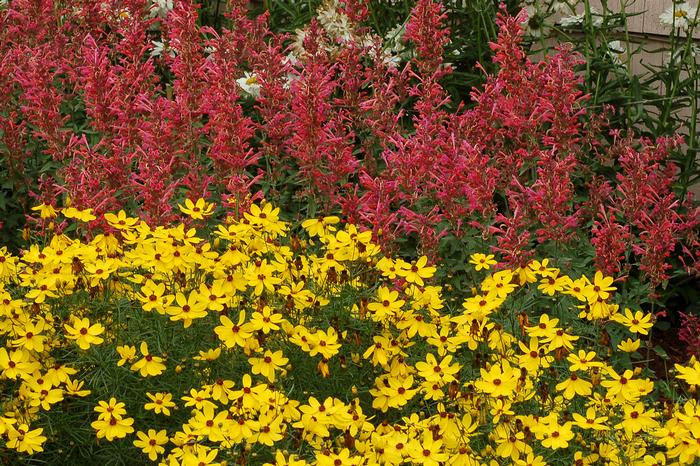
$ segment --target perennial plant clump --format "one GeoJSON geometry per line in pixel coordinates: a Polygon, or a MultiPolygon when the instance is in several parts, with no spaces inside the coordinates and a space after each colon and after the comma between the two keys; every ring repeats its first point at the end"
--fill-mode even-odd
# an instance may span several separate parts
{"type": "MultiPolygon", "coordinates": [[[[235,218],[201,228],[152,225],[123,213],[105,215],[107,230],[88,241],[68,234],[48,234],[17,257],[2,249],[0,305],[3,458],[17,464],[34,460],[54,464],[110,463],[180,465],[260,464],[273,465],[328,465],[635,464],[694,464],[700,456],[696,390],[700,382],[700,362],[677,366],[677,380],[658,381],[642,361],[654,316],[616,303],[617,282],[599,271],[591,277],[568,277],[546,259],[508,269],[492,255],[472,254],[473,269],[460,278],[476,287],[461,296],[435,282],[441,264],[431,265],[424,256],[414,262],[384,255],[370,235],[336,217],[313,218],[295,226],[280,219],[280,210],[263,201],[235,218]]],[[[78,229],[92,220],[89,212],[62,209],[53,220],[70,213],[78,229]]],[[[210,207],[199,201],[180,207],[194,218],[210,207]]]]}

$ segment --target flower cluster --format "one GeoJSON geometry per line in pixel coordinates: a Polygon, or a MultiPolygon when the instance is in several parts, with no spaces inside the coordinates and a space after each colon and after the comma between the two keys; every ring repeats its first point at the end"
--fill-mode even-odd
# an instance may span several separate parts
{"type": "MultiPolygon", "coordinates": [[[[633,363],[654,322],[650,314],[615,303],[615,279],[598,272],[592,277],[569,277],[543,259],[509,270],[492,255],[474,253],[470,260],[481,283],[465,296],[434,283],[439,269],[423,257],[413,261],[382,255],[371,234],[332,216],[308,220],[299,228],[280,219],[278,207],[255,203],[240,219],[212,225],[211,233],[193,228],[153,226],[123,213],[105,215],[115,231],[84,242],[61,233],[31,247],[18,258],[2,250],[0,322],[4,343],[0,355],[3,406],[0,420],[6,447],[20,454],[50,454],[64,458],[90,447],[96,454],[133,456],[135,451],[162,465],[215,465],[237,462],[273,465],[377,465],[580,464],[692,464],[700,457],[697,401],[682,394],[700,385],[700,365],[692,358],[688,366],[677,365],[678,381],[662,386],[674,393],[665,405],[656,401],[660,389],[644,366],[633,363]],[[85,434],[72,452],[65,436],[75,444],[77,431],[85,434]],[[92,418],[87,432],[84,417],[92,418]]],[[[71,211],[77,221],[88,213],[71,211]]]]}

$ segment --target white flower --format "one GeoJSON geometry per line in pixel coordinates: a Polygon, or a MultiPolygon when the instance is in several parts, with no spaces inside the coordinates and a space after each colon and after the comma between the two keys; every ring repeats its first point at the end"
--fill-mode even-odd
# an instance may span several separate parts
{"type": "Polygon", "coordinates": [[[257,75],[253,73],[245,72],[243,77],[236,80],[237,83],[242,90],[246,93],[255,98],[259,97],[260,93],[261,86],[258,82],[257,75]]]}
{"type": "Polygon", "coordinates": [[[608,43],[608,48],[607,53],[614,63],[619,65],[623,63],[626,58],[625,56],[627,52],[626,48],[619,39],[608,43]]]}
{"type": "Polygon", "coordinates": [[[168,12],[172,10],[174,6],[173,4],[173,0],[153,0],[153,4],[150,10],[151,17],[155,17],[164,18],[166,17],[168,12]]]}
{"type": "MultiPolygon", "coordinates": [[[[559,24],[563,27],[569,27],[569,28],[583,25],[585,21],[585,12],[581,13],[572,15],[561,18],[559,24]]],[[[600,27],[603,22],[603,16],[599,13],[592,7],[590,11],[591,17],[591,22],[593,27],[600,27]]]]}
{"type": "Polygon", "coordinates": [[[684,2],[675,4],[670,7],[663,13],[659,17],[661,24],[677,28],[687,29],[691,23],[693,23],[697,20],[698,8],[697,6],[693,6],[686,2],[684,2]]]}

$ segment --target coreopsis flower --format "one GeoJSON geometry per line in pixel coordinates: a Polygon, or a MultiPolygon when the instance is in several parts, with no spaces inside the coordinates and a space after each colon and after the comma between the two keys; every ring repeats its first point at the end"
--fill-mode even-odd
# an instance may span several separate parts
{"type": "Polygon", "coordinates": [[[154,310],[160,314],[165,314],[168,306],[174,301],[175,297],[166,293],[166,287],[164,283],[155,283],[149,278],[136,296],[142,304],[143,311],[150,311],[154,310]]]}
{"type": "Polygon", "coordinates": [[[329,359],[338,353],[341,345],[338,341],[338,334],[333,327],[329,327],[327,331],[319,330],[309,335],[309,355],[313,357],[319,354],[325,359],[329,359]]]}
{"type": "Polygon", "coordinates": [[[151,355],[149,352],[147,343],[145,341],[140,343],[140,350],[143,356],[143,358],[132,364],[131,369],[133,371],[138,371],[142,377],[155,376],[162,374],[166,367],[164,363],[163,364],[164,359],[160,357],[151,355]]]}
{"type": "Polygon", "coordinates": [[[134,360],[136,356],[136,346],[124,345],[122,346],[117,346],[116,350],[120,357],[119,361],[117,363],[118,366],[123,366],[126,362],[130,362],[134,360]]]}
{"type": "Polygon", "coordinates": [[[533,453],[528,453],[527,456],[521,457],[515,461],[515,466],[547,466],[546,462],[542,456],[537,456],[533,453]]]}
{"type": "Polygon", "coordinates": [[[284,320],[283,316],[268,306],[264,306],[261,310],[256,311],[252,313],[249,324],[251,331],[262,331],[265,335],[273,331],[279,330],[284,320]]]}
{"type": "Polygon", "coordinates": [[[214,203],[207,203],[204,199],[200,198],[195,202],[189,199],[185,199],[185,206],[178,204],[179,209],[184,213],[189,216],[193,219],[203,220],[205,216],[209,216],[213,213],[214,207],[214,203]]]}
{"type": "Polygon", "coordinates": [[[197,356],[194,356],[193,359],[199,361],[206,361],[210,362],[215,360],[219,358],[221,354],[221,348],[209,349],[205,351],[200,350],[197,356]]]}
{"type": "Polygon", "coordinates": [[[415,364],[415,367],[418,372],[418,374],[428,382],[435,382],[448,383],[456,380],[455,374],[459,373],[461,366],[457,363],[451,364],[453,357],[452,355],[445,356],[439,363],[432,353],[427,353],[425,361],[420,361],[415,364]]]}
{"type": "Polygon", "coordinates": [[[639,339],[633,339],[629,338],[622,341],[617,345],[617,349],[624,352],[632,353],[638,350],[640,346],[641,342],[639,339]]]}
{"type": "Polygon", "coordinates": [[[641,311],[632,312],[629,308],[625,308],[624,314],[620,313],[615,313],[611,319],[625,326],[632,332],[644,335],[648,335],[648,330],[652,328],[654,324],[652,314],[646,314],[641,311]]]}
{"type": "Polygon", "coordinates": [[[569,368],[570,372],[579,371],[587,371],[594,367],[602,367],[604,363],[595,361],[594,360],[597,356],[595,352],[591,351],[580,350],[575,354],[571,354],[567,357],[567,361],[571,364],[569,368]]]}
{"type": "Polygon", "coordinates": [[[544,346],[540,346],[538,338],[530,338],[529,345],[527,345],[523,342],[519,342],[519,346],[523,354],[518,356],[518,365],[523,368],[524,368],[531,374],[536,374],[540,368],[549,368],[554,359],[554,357],[548,354],[549,350],[544,346]]]}
{"type": "Polygon", "coordinates": [[[553,449],[553,450],[566,448],[569,446],[569,442],[574,438],[574,434],[571,428],[572,422],[567,422],[560,426],[556,420],[542,426],[542,433],[546,436],[541,442],[543,447],[553,449]]]}
{"type": "MultiPolygon", "coordinates": [[[[695,359],[691,366],[686,366],[679,364],[675,364],[675,368],[680,375],[675,375],[677,379],[683,380],[690,385],[700,386],[700,362],[695,359]]],[[[2,353],[1,354],[2,349],[0,349],[0,358],[2,353]]]]}
{"type": "Polygon", "coordinates": [[[32,359],[29,352],[21,348],[8,352],[6,348],[2,347],[0,350],[0,369],[2,369],[2,376],[11,379],[17,379],[18,377],[24,379],[28,378],[36,368],[40,365],[32,359]]]}
{"type": "Polygon", "coordinates": [[[43,320],[39,320],[35,323],[27,322],[21,326],[16,328],[15,333],[17,338],[12,341],[12,345],[16,347],[21,348],[27,351],[35,351],[40,353],[44,350],[44,346],[48,337],[42,334],[47,328],[46,322],[43,320]]]}
{"type": "Polygon", "coordinates": [[[252,439],[257,443],[272,447],[277,442],[284,438],[285,426],[283,423],[284,418],[273,411],[269,411],[266,413],[262,414],[258,420],[260,423],[260,428],[257,435],[252,439]]]}
{"type": "Polygon", "coordinates": [[[590,429],[600,431],[609,430],[609,427],[604,423],[608,420],[608,416],[598,416],[595,408],[591,407],[586,410],[586,415],[584,416],[578,413],[573,413],[574,424],[583,429],[590,429]]]}
{"type": "Polygon", "coordinates": [[[40,204],[31,208],[32,211],[39,211],[41,219],[51,219],[57,217],[57,213],[55,209],[52,205],[48,205],[44,203],[40,204]]]}
{"type": "Polygon", "coordinates": [[[105,213],[104,216],[110,226],[120,230],[129,230],[133,228],[139,222],[139,218],[128,217],[124,211],[125,210],[120,210],[116,215],[113,213],[105,213]]]}
{"type": "Polygon", "coordinates": [[[425,466],[438,466],[449,459],[449,455],[445,452],[444,452],[442,440],[435,440],[431,432],[427,434],[423,435],[422,440],[417,440],[410,443],[408,453],[412,463],[425,466]]]}
{"type": "Polygon", "coordinates": [[[199,319],[207,316],[208,306],[208,301],[201,300],[201,295],[196,291],[191,291],[188,297],[179,291],[175,296],[175,304],[168,307],[166,311],[172,321],[182,321],[184,328],[190,327],[194,319],[199,319]]]}
{"type": "Polygon", "coordinates": [[[310,236],[323,236],[329,233],[336,231],[336,229],[333,225],[340,223],[340,218],[336,216],[326,216],[318,218],[305,220],[302,224],[302,227],[307,231],[310,236]]]}
{"type": "Polygon", "coordinates": [[[662,25],[668,26],[676,28],[686,29],[697,21],[698,7],[686,2],[682,2],[678,3],[674,2],[658,17],[662,25]]]}
{"type": "Polygon", "coordinates": [[[557,324],[559,323],[559,319],[555,318],[551,318],[546,314],[541,314],[538,325],[530,326],[526,326],[525,329],[530,337],[538,337],[536,338],[544,337],[548,337],[552,334],[557,331],[557,324]]]}
{"type": "Polygon", "coordinates": [[[163,414],[166,416],[170,416],[170,408],[176,407],[176,404],[172,400],[172,394],[168,393],[162,393],[160,392],[153,394],[146,392],[146,396],[152,401],[144,405],[144,409],[153,411],[157,414],[163,414]]]}
{"type": "Polygon", "coordinates": [[[398,275],[404,278],[409,283],[414,283],[420,286],[424,286],[424,279],[430,278],[434,275],[436,268],[431,266],[427,266],[427,262],[428,260],[426,256],[422,256],[414,263],[408,263],[403,267],[398,270],[398,275]]]}
{"type": "Polygon", "coordinates": [[[134,428],[132,427],[134,420],[133,418],[124,418],[120,419],[113,417],[109,419],[99,419],[91,423],[91,427],[96,430],[97,439],[104,438],[109,441],[113,441],[114,439],[123,438],[127,435],[134,432],[134,428]]]}
{"type": "Polygon", "coordinates": [[[64,324],[64,327],[67,332],[66,338],[77,341],[76,342],[81,350],[88,350],[91,345],[98,345],[104,342],[103,338],[99,336],[105,332],[105,328],[99,323],[91,325],[88,318],[74,318],[72,325],[64,324]]]}
{"type": "Polygon", "coordinates": [[[601,271],[597,271],[594,277],[593,283],[584,289],[583,293],[587,298],[589,303],[595,303],[598,299],[606,300],[610,297],[610,292],[614,291],[618,288],[611,286],[614,280],[613,277],[605,277],[601,271]]]}
{"type": "Polygon", "coordinates": [[[45,411],[49,411],[52,405],[64,400],[62,388],[54,388],[49,380],[42,378],[33,377],[27,380],[27,387],[28,389],[27,396],[30,406],[35,407],[40,407],[45,411]]]}
{"type": "Polygon", "coordinates": [[[398,291],[389,289],[388,287],[382,286],[377,291],[377,301],[372,302],[367,305],[367,309],[373,314],[375,320],[381,322],[385,318],[393,315],[402,309],[400,308],[405,304],[405,300],[398,299],[399,295],[398,291]]]}
{"type": "Polygon", "coordinates": [[[211,400],[211,390],[208,386],[200,390],[194,388],[190,389],[189,395],[186,395],[181,398],[185,403],[185,407],[193,407],[196,409],[201,410],[208,406],[214,407],[216,406],[211,400]]]}
{"type": "Polygon", "coordinates": [[[562,391],[565,399],[570,400],[576,395],[585,397],[591,394],[593,386],[592,383],[580,377],[576,373],[572,373],[569,378],[556,385],[556,391],[562,391]]]}
{"type": "Polygon", "coordinates": [[[544,277],[540,282],[537,288],[545,294],[552,296],[556,293],[565,290],[571,281],[569,277],[564,275],[560,276],[555,274],[544,277]]]}
{"type": "Polygon", "coordinates": [[[226,316],[222,315],[219,318],[221,325],[214,328],[214,331],[220,340],[225,344],[227,348],[231,348],[237,345],[242,347],[246,347],[246,343],[251,337],[253,331],[249,323],[245,323],[245,312],[241,310],[236,325],[232,320],[226,316]]]}
{"type": "Polygon", "coordinates": [[[624,415],[623,420],[614,427],[621,428],[629,435],[635,434],[641,431],[650,432],[661,426],[654,418],[656,417],[656,413],[651,410],[647,410],[642,402],[638,402],[633,405],[623,405],[624,415]]]}
{"type": "Polygon", "coordinates": [[[510,397],[515,391],[517,387],[519,371],[515,372],[508,362],[504,360],[501,364],[493,364],[489,370],[484,369],[480,369],[481,377],[474,384],[478,390],[495,398],[500,397],[510,397]]]}
{"type": "Polygon", "coordinates": [[[277,448],[275,455],[275,463],[266,463],[262,466],[308,466],[308,464],[305,460],[296,458],[298,457],[294,454],[290,454],[289,456],[285,456],[285,453],[278,449],[277,448]]]}
{"type": "Polygon", "coordinates": [[[267,378],[270,382],[274,382],[276,379],[276,371],[282,370],[283,366],[287,364],[289,360],[284,356],[282,351],[280,350],[273,352],[267,349],[261,358],[253,357],[248,360],[251,366],[251,370],[253,374],[259,374],[267,378]]]}
{"type": "Polygon", "coordinates": [[[83,389],[85,382],[78,380],[69,380],[65,382],[64,388],[67,394],[80,397],[85,397],[91,394],[91,390],[83,389]]]}
{"type": "Polygon", "coordinates": [[[166,430],[157,431],[154,429],[149,429],[147,433],[139,431],[136,432],[137,439],[132,442],[134,446],[141,449],[144,454],[147,454],[151,461],[157,461],[158,455],[165,452],[163,445],[167,444],[169,440],[166,430]]]}
{"type": "Polygon", "coordinates": [[[34,453],[43,451],[43,445],[47,438],[42,435],[43,431],[43,428],[39,428],[31,430],[27,424],[21,424],[16,427],[10,426],[7,432],[7,439],[6,446],[19,452],[30,455],[34,453]]]}
{"type": "Polygon", "coordinates": [[[491,265],[497,264],[497,262],[494,255],[492,254],[487,255],[482,253],[475,253],[470,256],[469,263],[474,265],[475,271],[485,270],[489,270],[491,265]]]}
{"type": "Polygon", "coordinates": [[[505,269],[494,273],[487,277],[482,283],[481,290],[486,292],[495,294],[498,298],[504,298],[506,297],[517,288],[517,284],[513,282],[513,271],[505,269]]]}
{"type": "Polygon", "coordinates": [[[641,381],[633,379],[634,373],[632,370],[626,370],[620,375],[611,368],[607,370],[609,378],[610,379],[601,381],[602,386],[608,389],[605,397],[610,398],[619,397],[619,399],[631,402],[635,402],[639,399],[640,393],[638,388],[641,381]]]}
{"type": "Polygon", "coordinates": [[[90,208],[82,210],[72,207],[68,207],[61,210],[65,218],[70,218],[75,219],[82,222],[89,222],[95,220],[96,216],[92,214],[92,209],[90,208]]]}

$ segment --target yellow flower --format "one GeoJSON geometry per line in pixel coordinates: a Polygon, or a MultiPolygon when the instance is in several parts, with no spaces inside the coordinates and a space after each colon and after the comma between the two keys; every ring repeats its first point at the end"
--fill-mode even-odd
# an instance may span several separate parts
{"type": "Polygon", "coordinates": [[[425,361],[420,361],[415,364],[415,367],[419,375],[424,378],[427,382],[437,382],[448,383],[456,380],[455,375],[460,371],[461,367],[458,363],[450,365],[454,356],[450,355],[445,356],[439,364],[432,353],[428,353],[425,361]]]}
{"type": "Polygon", "coordinates": [[[128,217],[124,211],[125,210],[120,210],[116,215],[112,213],[108,213],[104,214],[104,217],[111,226],[119,230],[130,230],[139,222],[139,218],[128,217]]]}
{"type": "Polygon", "coordinates": [[[46,328],[46,324],[44,320],[39,320],[35,323],[27,322],[24,326],[16,328],[16,334],[17,338],[11,342],[15,347],[19,347],[27,351],[35,351],[41,353],[44,349],[44,345],[47,338],[46,336],[41,334],[46,328]]]}
{"type": "Polygon", "coordinates": [[[146,392],[146,396],[152,401],[144,405],[144,409],[153,411],[157,414],[163,414],[166,416],[170,416],[170,408],[177,406],[172,400],[172,394],[168,393],[160,393],[160,392],[153,394],[146,392]]]}
{"type": "Polygon", "coordinates": [[[214,330],[219,339],[224,343],[227,348],[231,348],[237,345],[242,347],[246,347],[246,342],[252,337],[252,331],[249,323],[245,323],[245,312],[241,311],[238,319],[238,323],[234,324],[227,316],[221,315],[219,318],[221,325],[214,328],[214,330]]]}
{"type": "Polygon", "coordinates": [[[261,331],[265,334],[268,334],[272,331],[279,330],[281,325],[284,320],[283,316],[268,306],[264,306],[261,310],[257,310],[252,313],[250,322],[249,323],[250,329],[254,331],[261,331]]]}
{"type": "Polygon", "coordinates": [[[10,426],[10,427],[7,433],[8,439],[6,445],[11,448],[21,453],[25,453],[29,455],[34,453],[43,451],[43,444],[47,438],[41,434],[43,433],[43,428],[38,428],[30,431],[28,424],[22,424],[17,427],[10,426]]]}
{"type": "MultiPolygon", "coordinates": [[[[700,385],[700,361],[695,360],[692,365],[687,367],[679,364],[675,364],[674,368],[678,371],[679,375],[675,375],[677,379],[683,380],[690,385],[700,385]]],[[[3,349],[0,349],[0,364],[4,369],[5,365],[2,363],[2,353],[3,349]]]]}
{"type": "Polygon", "coordinates": [[[547,464],[542,456],[537,456],[533,453],[529,453],[526,457],[519,459],[515,461],[515,466],[547,466],[547,464]]]}
{"type": "Polygon", "coordinates": [[[138,439],[133,441],[133,445],[141,449],[144,454],[147,454],[151,461],[157,461],[158,455],[165,452],[164,446],[169,440],[166,430],[161,430],[157,432],[155,429],[149,429],[147,433],[142,432],[140,431],[136,432],[138,439]]]}
{"type": "Polygon", "coordinates": [[[436,268],[431,266],[427,266],[427,262],[428,260],[426,256],[421,256],[416,263],[407,264],[398,270],[398,275],[406,279],[407,283],[414,283],[420,286],[424,286],[424,279],[430,278],[434,275],[436,268]]]}
{"type": "Polygon", "coordinates": [[[207,316],[208,303],[200,298],[198,291],[192,291],[187,298],[183,293],[178,292],[175,297],[175,302],[177,305],[171,306],[166,309],[171,321],[182,321],[185,328],[189,328],[193,320],[203,318],[207,316]]]}
{"type": "Polygon", "coordinates": [[[616,290],[617,288],[611,285],[614,281],[613,277],[605,277],[601,271],[597,271],[594,277],[593,283],[586,287],[583,291],[584,296],[585,296],[590,304],[594,303],[600,299],[604,301],[609,298],[611,292],[616,290]]]}
{"type": "Polygon", "coordinates": [[[540,285],[538,285],[538,289],[542,291],[545,295],[546,294],[553,297],[556,292],[564,291],[571,281],[569,277],[564,275],[560,276],[554,274],[546,276],[540,281],[540,285]]]}
{"type": "Polygon", "coordinates": [[[112,441],[116,438],[124,438],[126,435],[134,432],[132,425],[135,419],[129,418],[118,419],[114,417],[107,420],[101,419],[92,422],[91,425],[96,431],[97,439],[104,438],[109,441],[112,441]]]}
{"type": "Polygon", "coordinates": [[[619,343],[617,347],[620,351],[631,353],[637,351],[639,348],[641,343],[639,339],[634,339],[629,338],[619,343]]]}
{"type": "Polygon", "coordinates": [[[661,426],[654,418],[656,415],[652,410],[646,411],[643,402],[638,402],[633,405],[624,405],[624,419],[614,427],[619,428],[623,428],[630,436],[641,431],[650,432],[661,426]]]}
{"type": "Polygon", "coordinates": [[[103,420],[108,420],[112,418],[122,419],[125,414],[126,414],[125,403],[117,401],[113,396],[108,402],[102,401],[102,400],[98,402],[98,406],[94,407],[94,411],[99,413],[97,418],[103,420]]]}
{"type": "Polygon", "coordinates": [[[604,365],[600,362],[595,362],[594,360],[596,357],[596,353],[592,351],[579,350],[576,354],[571,354],[567,357],[567,361],[571,364],[569,370],[573,372],[576,371],[586,371],[594,367],[601,367],[604,365]]]}
{"type": "Polygon", "coordinates": [[[40,217],[43,219],[55,218],[57,216],[57,212],[53,206],[42,203],[42,204],[35,206],[30,209],[33,211],[40,211],[40,217]]]}
{"type": "Polygon", "coordinates": [[[340,218],[336,216],[328,216],[315,219],[309,219],[304,221],[301,226],[307,231],[310,236],[323,236],[331,232],[337,231],[333,225],[340,222],[340,218]]]}
{"type": "Polygon", "coordinates": [[[497,262],[494,258],[496,257],[492,254],[488,255],[480,253],[471,254],[469,263],[474,265],[476,271],[485,270],[489,270],[491,265],[497,264],[497,262]]]}
{"type": "Polygon", "coordinates": [[[602,416],[598,417],[595,409],[591,407],[587,409],[585,417],[578,413],[573,413],[574,424],[583,429],[590,429],[602,431],[609,430],[609,427],[604,424],[608,420],[608,416],[602,416]]]}
{"type": "Polygon", "coordinates": [[[185,206],[178,204],[180,210],[184,213],[188,215],[193,219],[203,220],[205,216],[209,216],[213,213],[214,205],[213,203],[207,203],[204,199],[200,198],[194,203],[189,199],[185,199],[185,206]]]}
{"type": "Polygon", "coordinates": [[[154,356],[149,353],[147,342],[142,342],[140,345],[140,350],[143,356],[144,357],[131,366],[131,371],[139,371],[142,377],[155,376],[162,374],[166,367],[163,363],[164,359],[160,357],[154,356]]]}
{"type": "Polygon", "coordinates": [[[8,351],[3,346],[0,350],[0,367],[2,370],[2,375],[10,379],[15,379],[19,377],[24,379],[29,377],[34,370],[36,365],[31,359],[29,352],[22,349],[21,348],[8,353],[8,351]]]}
{"type": "Polygon", "coordinates": [[[563,425],[559,425],[556,420],[542,427],[545,437],[540,443],[546,448],[555,449],[567,448],[569,444],[568,442],[574,438],[574,434],[571,429],[571,422],[567,422],[563,425]]]}
{"type": "Polygon", "coordinates": [[[74,318],[72,327],[65,323],[64,327],[67,332],[66,338],[76,341],[80,349],[85,350],[89,349],[91,345],[98,345],[104,342],[103,338],[99,336],[105,331],[104,327],[99,323],[91,325],[88,318],[74,318]]]}
{"type": "Polygon", "coordinates": [[[563,397],[570,401],[575,395],[584,396],[589,396],[592,392],[592,383],[582,378],[578,377],[576,373],[572,373],[569,378],[558,384],[557,383],[556,390],[564,392],[563,397]]]}
{"type": "Polygon", "coordinates": [[[507,398],[511,396],[515,391],[517,387],[517,383],[519,372],[514,371],[508,362],[505,360],[500,364],[493,364],[489,370],[484,369],[480,369],[481,377],[475,384],[476,388],[484,393],[488,394],[492,397],[497,398],[502,396],[507,398]]]}
{"type": "Polygon", "coordinates": [[[91,390],[83,390],[84,381],[74,380],[68,380],[65,384],[65,389],[67,394],[76,396],[83,397],[87,396],[91,394],[91,390]]]}
{"type": "Polygon", "coordinates": [[[136,356],[136,346],[124,345],[122,346],[116,346],[116,350],[120,357],[120,359],[117,363],[118,366],[123,366],[127,362],[131,362],[136,356]]]}
{"type": "Polygon", "coordinates": [[[401,308],[405,304],[405,300],[398,299],[399,295],[398,291],[390,289],[382,285],[377,291],[377,301],[372,302],[367,305],[367,309],[372,313],[374,320],[380,322],[387,317],[395,315],[401,308]]]}
{"type": "Polygon", "coordinates": [[[259,358],[252,357],[248,360],[252,367],[251,370],[253,374],[259,374],[267,378],[271,382],[275,382],[275,372],[282,369],[284,365],[286,365],[288,361],[281,350],[273,352],[267,349],[263,357],[259,358]]]}
{"type": "Polygon", "coordinates": [[[512,281],[514,277],[512,271],[506,269],[494,273],[487,277],[482,283],[481,290],[486,292],[495,294],[499,298],[505,298],[519,286],[512,281]]]}
{"type": "Polygon", "coordinates": [[[625,308],[624,315],[620,313],[613,315],[612,320],[613,320],[625,326],[632,332],[638,333],[643,335],[647,335],[649,330],[654,324],[651,314],[645,314],[641,311],[637,311],[633,314],[629,308],[625,308]]]}
{"type": "Polygon", "coordinates": [[[434,440],[431,432],[427,434],[423,435],[422,441],[418,440],[411,442],[408,452],[411,460],[414,464],[419,464],[425,466],[438,466],[449,459],[449,455],[443,451],[443,444],[442,440],[434,440]]]}
{"type": "Polygon", "coordinates": [[[83,210],[79,210],[73,207],[63,208],[62,211],[63,215],[67,218],[72,218],[78,220],[82,222],[89,222],[96,219],[96,216],[92,214],[92,209],[90,208],[83,210]]]}

